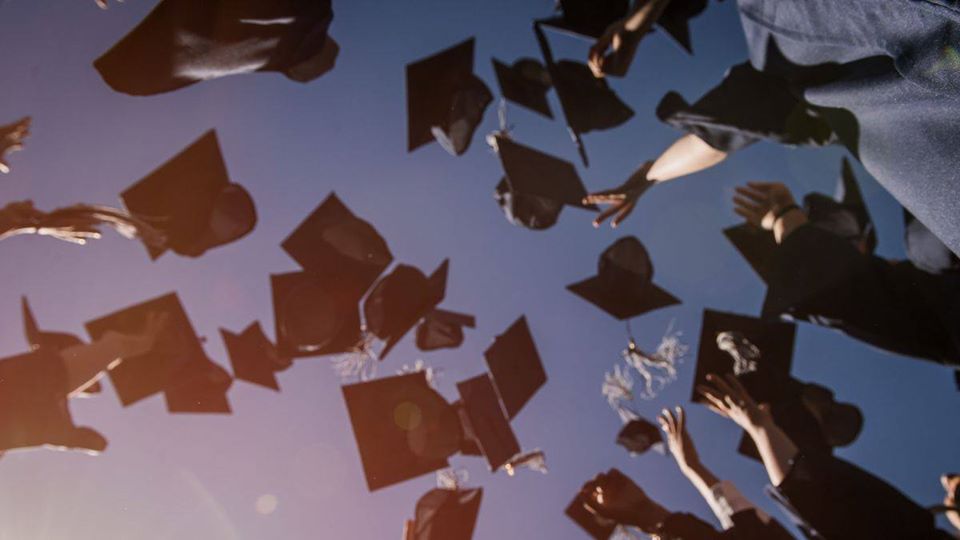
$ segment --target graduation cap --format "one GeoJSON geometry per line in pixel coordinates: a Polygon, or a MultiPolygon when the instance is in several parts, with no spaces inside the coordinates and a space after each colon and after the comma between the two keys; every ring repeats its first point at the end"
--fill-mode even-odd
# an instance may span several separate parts
{"type": "Polygon", "coordinates": [[[368,487],[372,491],[447,467],[447,458],[458,451],[462,435],[457,409],[427,384],[426,374],[422,371],[343,386],[342,390],[358,447],[368,487]]]}
{"type": "Polygon", "coordinates": [[[185,149],[122,193],[121,197],[128,211],[133,215],[162,231],[167,240],[166,248],[146,244],[151,259],[155,260],[169,248],[181,255],[197,257],[212,248],[235,241],[249,233],[255,226],[257,219],[254,203],[248,192],[240,185],[231,183],[224,163],[215,131],[210,130],[185,149]]]}
{"type": "Polygon", "coordinates": [[[689,54],[693,53],[689,27],[689,21],[704,11],[707,5],[707,0],[686,0],[678,2],[668,2],[657,21],[657,26],[662,30],[689,54]]]}
{"type": "Polygon", "coordinates": [[[98,340],[111,331],[123,334],[136,334],[141,332],[150,313],[165,314],[167,321],[148,353],[136,357],[126,358],[120,365],[107,372],[122,404],[128,406],[183,381],[178,379],[188,365],[208,363],[207,357],[176,293],[169,293],[86,323],[85,327],[93,340],[98,340]]]}
{"type": "Polygon", "coordinates": [[[362,340],[362,330],[359,311],[359,303],[362,293],[348,287],[340,286],[337,280],[327,279],[323,280],[308,271],[270,275],[274,314],[277,349],[281,356],[294,358],[353,352],[362,340]]]}
{"type": "Polygon", "coordinates": [[[447,489],[437,488],[428,492],[417,501],[414,519],[406,523],[403,540],[471,540],[483,494],[483,488],[461,489],[447,489]]]}
{"type": "Polygon", "coordinates": [[[422,351],[431,351],[444,348],[455,348],[460,346],[464,340],[463,327],[474,328],[476,323],[475,316],[438,309],[434,309],[423,318],[416,330],[416,345],[422,351]]]}
{"type": "Polygon", "coordinates": [[[804,199],[804,206],[811,224],[837,235],[850,241],[859,248],[863,246],[869,254],[875,250],[877,242],[876,231],[863,198],[852,168],[848,160],[844,157],[841,175],[833,198],[817,193],[808,194],[804,199]]]}
{"type": "Polygon", "coordinates": [[[335,194],[331,193],[282,243],[282,248],[304,269],[323,279],[336,279],[351,290],[356,290],[362,296],[394,259],[385,240],[370,223],[354,215],[335,194]]]}
{"type": "Polygon", "coordinates": [[[658,427],[646,420],[641,418],[637,418],[632,420],[625,424],[618,434],[616,442],[632,454],[640,454],[644,453],[654,446],[663,443],[661,431],[658,427]]]}
{"type": "Polygon", "coordinates": [[[309,82],[333,68],[339,48],[327,34],[333,15],[330,0],[316,0],[308,2],[197,2],[190,0],[163,0],[126,36],[93,63],[107,84],[117,91],[132,95],[151,95],[176,90],[198,82],[235,74],[262,71],[280,72],[297,82],[309,82]]]}
{"type": "Polygon", "coordinates": [[[474,38],[470,38],[450,48],[431,56],[410,64],[406,68],[408,127],[408,152],[436,140],[452,155],[462,155],[468,149],[474,133],[493,97],[485,83],[474,74],[474,38]]]}
{"type": "Polygon", "coordinates": [[[496,198],[507,218],[513,224],[536,230],[547,229],[555,224],[564,205],[596,210],[596,206],[582,203],[587,192],[574,166],[568,162],[515,142],[505,136],[496,136],[497,151],[506,174],[496,188],[496,198]]]}
{"type": "MultiPolygon", "coordinates": [[[[30,350],[37,350],[43,348],[50,348],[56,351],[61,351],[67,348],[85,344],[80,338],[72,334],[66,333],[44,331],[40,330],[26,296],[21,296],[22,317],[24,326],[24,335],[30,350]]],[[[79,395],[84,396],[99,393],[103,390],[98,381],[84,388],[79,395]]]]}
{"type": "Polygon", "coordinates": [[[565,511],[566,515],[579,526],[592,538],[596,540],[607,540],[613,535],[617,528],[618,524],[614,521],[592,512],[585,506],[587,502],[582,494],[578,493],[574,499],[568,506],[565,511]]]}
{"type": "Polygon", "coordinates": [[[657,309],[681,303],[679,299],[652,283],[653,273],[652,263],[643,244],[635,236],[627,236],[616,241],[601,254],[598,265],[598,274],[586,280],[567,286],[568,290],[590,302],[618,319],[623,320],[657,309]]]}
{"type": "Polygon", "coordinates": [[[75,426],[67,404],[68,377],[64,360],[51,348],[41,348],[31,352],[0,359],[0,424],[3,428],[0,432],[0,451],[43,446],[78,449],[98,453],[106,448],[107,440],[93,429],[75,426]]]}
{"type": "Polygon", "coordinates": [[[506,99],[544,116],[553,119],[553,114],[546,96],[552,85],[549,73],[543,64],[536,59],[528,58],[520,58],[511,65],[504,64],[496,59],[492,60],[494,69],[502,95],[506,99]]]}
{"type": "Polygon", "coordinates": [[[742,224],[724,229],[723,233],[741,255],[764,282],[768,282],[772,273],[772,257],[778,247],[772,232],[748,223],[742,224]]]}
{"type": "Polygon", "coordinates": [[[729,345],[751,348],[751,353],[737,352],[743,360],[752,364],[741,373],[749,373],[749,378],[741,377],[754,399],[767,402],[765,393],[776,392],[776,385],[788,378],[791,370],[796,328],[795,324],[779,321],[774,321],[706,309],[704,311],[691,400],[695,402],[703,402],[704,398],[696,391],[696,386],[707,384],[706,375],[711,374],[722,375],[735,373],[736,358],[726,350],[721,350],[717,337],[724,333],[738,342],[729,345]]]}
{"type": "Polygon", "coordinates": [[[493,344],[483,353],[501,401],[509,419],[513,419],[522,408],[547,381],[547,377],[531,334],[525,317],[521,316],[502,334],[496,337],[493,344]]]}
{"type": "Polygon", "coordinates": [[[464,437],[474,442],[487,461],[491,471],[496,471],[511,460],[516,455],[522,451],[510,424],[510,419],[491,378],[488,374],[484,374],[456,383],[462,405],[459,411],[463,428],[464,437]]]}
{"type": "Polygon", "coordinates": [[[220,333],[228,353],[235,378],[278,391],[279,387],[275,376],[275,372],[284,370],[291,365],[291,359],[281,355],[277,349],[264,334],[259,322],[253,322],[238,335],[221,328],[220,333]]]}
{"type": "Polygon", "coordinates": [[[418,269],[408,265],[399,265],[389,274],[376,283],[365,300],[363,305],[364,317],[367,328],[372,334],[386,342],[379,356],[382,360],[392,349],[419,321],[432,312],[445,296],[449,260],[445,260],[429,278],[418,269]]]}
{"type": "Polygon", "coordinates": [[[195,362],[184,365],[174,376],[174,381],[165,391],[165,397],[168,411],[172,413],[213,413],[230,414],[231,410],[226,394],[232,384],[232,379],[227,371],[215,363],[207,360],[203,362],[195,362]]]}

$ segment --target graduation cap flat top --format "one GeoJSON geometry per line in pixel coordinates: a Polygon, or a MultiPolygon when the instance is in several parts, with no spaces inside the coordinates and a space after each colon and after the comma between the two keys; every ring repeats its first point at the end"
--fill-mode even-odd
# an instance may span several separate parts
{"type": "Polygon", "coordinates": [[[484,355],[496,388],[509,418],[514,418],[522,408],[547,381],[547,377],[531,334],[525,317],[520,317],[502,334],[497,337],[492,345],[485,351],[484,355]]]}
{"type": "Polygon", "coordinates": [[[502,94],[504,98],[549,118],[553,118],[553,114],[547,99],[547,93],[552,86],[549,73],[539,61],[529,58],[521,58],[511,65],[507,65],[495,59],[492,60],[494,69],[502,94]]]}
{"type": "Polygon", "coordinates": [[[653,267],[646,249],[636,237],[628,236],[616,241],[602,253],[599,260],[597,276],[567,286],[568,290],[582,297],[618,319],[623,320],[657,309],[680,303],[679,299],[652,283],[653,267]]]}
{"type": "Polygon", "coordinates": [[[98,340],[110,331],[128,334],[135,334],[141,332],[149,313],[165,314],[168,320],[156,339],[151,351],[138,357],[124,359],[123,363],[107,372],[122,404],[128,406],[152,395],[165,390],[177,381],[176,377],[188,364],[208,362],[200,342],[184,310],[176,293],[169,293],[89,322],[85,324],[87,331],[94,340],[98,340]]]}
{"type": "Polygon", "coordinates": [[[407,524],[406,535],[403,540],[468,540],[472,538],[483,493],[483,488],[461,489],[444,489],[438,488],[430,491],[418,500],[413,521],[407,524]]]}
{"type": "Polygon", "coordinates": [[[279,386],[276,379],[275,372],[285,369],[290,366],[291,360],[282,356],[264,334],[259,322],[253,322],[238,335],[221,328],[220,333],[229,356],[235,377],[238,379],[279,391],[279,386]]]}
{"type": "Polygon", "coordinates": [[[511,427],[509,419],[492,380],[489,375],[483,374],[456,384],[462,403],[461,420],[465,437],[472,439],[486,459],[491,471],[496,471],[520,452],[521,448],[511,427]]]}
{"type": "Polygon", "coordinates": [[[416,324],[433,310],[443,299],[445,295],[449,261],[445,259],[429,278],[418,269],[408,265],[398,265],[395,269],[376,284],[365,300],[363,306],[365,322],[369,331],[387,342],[379,355],[382,360],[392,349],[416,324]]]}
{"type": "Polygon", "coordinates": [[[430,387],[423,371],[344,386],[342,390],[359,451],[368,487],[372,491],[447,467],[447,458],[458,450],[462,434],[456,409],[430,387]]]}
{"type": "Polygon", "coordinates": [[[329,279],[322,280],[308,271],[270,275],[277,347],[280,355],[290,357],[316,356],[352,352],[361,340],[362,334],[359,310],[360,293],[349,287],[338,286],[337,281],[329,279]]]}
{"type": "Polygon", "coordinates": [[[571,163],[515,142],[507,137],[498,136],[496,140],[498,153],[506,175],[497,189],[498,201],[512,222],[534,229],[544,229],[554,225],[564,205],[568,205],[593,210],[597,207],[582,202],[587,192],[575,168],[571,163]]]}
{"type": "MultiPolygon", "coordinates": [[[[67,348],[85,344],[80,338],[72,334],[66,333],[44,331],[40,330],[26,296],[22,296],[21,301],[22,316],[24,327],[24,334],[27,344],[31,350],[37,350],[41,348],[49,348],[56,351],[61,351],[67,348]]],[[[85,388],[79,395],[89,395],[99,393],[103,390],[99,382],[95,382],[85,388]]]]}
{"type": "MultiPolygon", "coordinates": [[[[734,358],[727,352],[720,349],[717,343],[717,336],[723,332],[735,332],[747,340],[760,352],[755,373],[751,374],[751,378],[769,381],[781,381],[787,378],[791,370],[796,328],[794,324],[785,322],[764,320],[749,316],[733,314],[706,309],[704,311],[691,399],[696,403],[705,400],[696,391],[696,386],[706,384],[706,376],[711,373],[721,375],[734,373],[734,358]]],[[[754,394],[754,388],[748,384],[748,389],[754,394]]]]}
{"type": "Polygon", "coordinates": [[[450,153],[459,155],[466,151],[475,129],[480,122],[487,107],[492,100],[492,96],[483,81],[474,75],[474,56],[475,40],[470,38],[448,49],[408,65],[406,69],[408,128],[408,151],[412,151],[435,140],[444,143],[450,153]]]}
{"type": "MultiPolygon", "coordinates": [[[[165,234],[167,247],[182,255],[197,257],[208,249],[238,239],[251,231],[256,223],[256,213],[249,195],[241,186],[231,183],[224,163],[216,133],[211,129],[185,149],[123,192],[121,198],[130,213],[158,228],[165,234]],[[216,213],[223,216],[220,220],[231,223],[229,231],[216,232],[211,229],[211,219],[216,213]]],[[[147,245],[147,250],[153,260],[165,253],[166,248],[147,245]]]]}
{"type": "Polygon", "coordinates": [[[232,412],[226,394],[232,384],[232,379],[228,372],[217,364],[208,360],[204,362],[195,362],[184,365],[173,377],[173,383],[164,391],[168,411],[172,413],[211,413],[228,414],[232,412]]]}
{"type": "Polygon", "coordinates": [[[354,215],[335,194],[331,193],[282,243],[283,248],[302,268],[323,278],[335,278],[346,286],[356,290],[362,295],[394,260],[386,242],[371,224],[354,215]]]}

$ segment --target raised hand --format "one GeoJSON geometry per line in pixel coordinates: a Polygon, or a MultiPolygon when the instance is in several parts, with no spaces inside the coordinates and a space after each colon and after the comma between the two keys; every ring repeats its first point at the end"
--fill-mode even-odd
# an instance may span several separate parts
{"type": "Polygon", "coordinates": [[[772,422],[772,417],[769,408],[766,404],[758,405],[746,389],[734,375],[728,374],[722,377],[710,373],[707,377],[709,385],[698,385],[697,390],[707,401],[707,406],[716,413],[731,420],[748,432],[772,422]]]}
{"type": "Polygon", "coordinates": [[[619,524],[634,526],[646,531],[651,531],[666,517],[667,511],[650,499],[641,488],[617,469],[611,469],[606,473],[601,473],[581,488],[580,497],[588,511],[619,524]]]}
{"type": "MultiPolygon", "coordinates": [[[[943,503],[945,507],[952,508],[960,508],[960,475],[956,474],[946,474],[941,477],[942,485],[946,492],[943,503]]],[[[960,530],[960,510],[947,510],[946,517],[957,530],[960,530]]]]}
{"type": "Polygon", "coordinates": [[[738,186],[733,200],[736,213],[746,219],[749,223],[767,230],[772,230],[778,213],[789,207],[796,205],[794,198],[788,188],[783,183],[761,182],[748,182],[746,186],[738,186]]]}
{"type": "Polygon", "coordinates": [[[685,422],[686,418],[684,408],[676,407],[674,413],[665,408],[657,419],[666,435],[667,446],[682,471],[700,468],[701,464],[698,453],[692,440],[687,431],[685,422]]]}
{"type": "Polygon", "coordinates": [[[31,117],[27,116],[11,124],[0,126],[0,172],[5,174],[10,172],[10,167],[6,160],[7,154],[21,150],[23,146],[23,141],[30,133],[31,117]]]}
{"type": "Polygon", "coordinates": [[[647,179],[647,175],[654,161],[647,161],[630,176],[626,182],[615,188],[590,194],[583,199],[583,204],[593,204],[610,205],[593,220],[593,225],[596,229],[606,220],[612,216],[611,227],[615,228],[632,213],[641,195],[655,183],[647,179]]]}

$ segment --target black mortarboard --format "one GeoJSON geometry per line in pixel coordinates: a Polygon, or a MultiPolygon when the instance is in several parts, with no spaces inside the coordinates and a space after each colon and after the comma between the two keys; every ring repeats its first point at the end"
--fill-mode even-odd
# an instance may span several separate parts
{"type": "Polygon", "coordinates": [[[525,317],[521,316],[502,334],[496,337],[493,344],[484,352],[485,359],[505,410],[509,418],[513,419],[522,408],[547,381],[547,377],[531,334],[525,317]]]}
{"type": "Polygon", "coordinates": [[[434,140],[438,141],[452,155],[461,155],[466,151],[487,107],[492,100],[492,95],[484,82],[473,73],[475,39],[471,38],[441,52],[408,65],[406,69],[408,117],[408,151],[412,151],[434,140]]]}
{"type": "Polygon", "coordinates": [[[742,224],[724,229],[723,233],[740,254],[763,281],[767,282],[772,271],[772,257],[777,248],[776,242],[771,232],[748,223],[742,224]]]}
{"type": "Polygon", "coordinates": [[[567,286],[568,290],[580,296],[620,320],[628,319],[653,310],[681,303],[679,299],[652,283],[653,273],[653,266],[645,247],[636,237],[628,236],[616,241],[601,254],[598,265],[598,273],[595,277],[567,286]]]}
{"type": "Polygon", "coordinates": [[[331,193],[282,243],[283,248],[303,269],[315,274],[322,279],[336,279],[345,286],[359,292],[361,297],[392,261],[393,257],[385,241],[372,225],[352,213],[335,194],[331,193]]]}
{"type": "Polygon", "coordinates": [[[760,355],[749,374],[748,379],[757,383],[744,383],[755,399],[762,401],[764,397],[759,393],[775,391],[775,385],[788,378],[791,370],[796,327],[793,323],[765,320],[749,316],[734,314],[705,309],[703,317],[691,400],[702,403],[703,399],[696,390],[696,386],[708,384],[705,377],[709,374],[723,375],[735,373],[734,358],[727,352],[719,348],[717,341],[718,334],[730,332],[749,341],[760,355]]]}
{"type": "Polygon", "coordinates": [[[474,316],[439,309],[435,309],[427,314],[417,327],[416,336],[416,345],[422,351],[431,351],[444,348],[455,348],[460,346],[464,340],[463,327],[474,328],[476,322],[474,316]]]}
{"type": "Polygon", "coordinates": [[[204,80],[257,71],[280,72],[297,82],[309,82],[333,68],[339,48],[327,34],[333,15],[330,0],[197,2],[193,0],[162,0],[137,26],[94,62],[94,66],[108,85],[118,92],[141,96],[173,91],[204,80]]]}
{"type": "MultiPolygon", "coordinates": [[[[40,330],[26,296],[21,296],[21,304],[25,338],[30,349],[35,350],[42,348],[50,348],[56,351],[61,351],[69,347],[85,344],[82,340],[74,334],[44,331],[40,330]]],[[[99,382],[95,382],[83,389],[82,394],[86,395],[100,393],[102,388],[99,382]]]]}
{"type": "Polygon", "coordinates": [[[548,228],[555,224],[560,213],[565,205],[595,210],[596,206],[582,203],[587,192],[575,168],[571,163],[515,142],[507,137],[496,136],[497,150],[506,175],[496,189],[496,197],[508,220],[514,224],[537,230],[548,228]]]}
{"type": "Polygon", "coordinates": [[[437,488],[428,492],[417,501],[414,520],[408,521],[405,532],[404,540],[468,540],[472,538],[483,493],[483,488],[461,489],[447,489],[437,488]]]}
{"type": "Polygon", "coordinates": [[[474,440],[487,461],[491,471],[496,471],[522,450],[511,427],[509,418],[489,375],[483,374],[456,384],[462,402],[461,421],[465,437],[474,440]]]}
{"type": "Polygon", "coordinates": [[[282,356],[291,357],[316,356],[352,352],[361,341],[362,333],[359,310],[359,301],[362,293],[340,285],[332,279],[322,280],[308,271],[270,275],[275,322],[275,333],[278,351],[282,356]]]}
{"type": "Polygon", "coordinates": [[[616,442],[633,454],[643,454],[656,444],[662,444],[663,440],[661,432],[659,428],[647,420],[640,418],[632,420],[625,424],[618,434],[616,442]]]}
{"type": "Polygon", "coordinates": [[[657,25],[681,47],[689,54],[693,53],[689,27],[689,21],[704,11],[708,0],[685,0],[680,2],[668,2],[657,21],[657,25]]]}
{"type": "Polygon", "coordinates": [[[399,265],[389,274],[376,283],[363,304],[364,318],[367,328],[372,334],[386,342],[379,356],[383,359],[401,339],[422,319],[427,315],[444,299],[449,262],[445,260],[429,278],[418,269],[408,265],[399,265]]]}
{"type": "Polygon", "coordinates": [[[358,447],[368,487],[372,491],[447,467],[447,458],[458,451],[462,434],[456,408],[429,386],[424,371],[343,386],[342,390],[358,447]]]}
{"type": "Polygon", "coordinates": [[[283,370],[291,365],[291,359],[282,356],[274,345],[264,334],[259,322],[253,322],[238,335],[221,328],[220,333],[228,353],[234,373],[235,378],[279,391],[279,387],[274,373],[283,370]]]}
{"type": "Polygon", "coordinates": [[[168,411],[172,413],[217,413],[230,414],[231,410],[226,394],[232,384],[232,379],[227,371],[213,362],[207,360],[203,362],[194,362],[186,365],[174,375],[173,382],[165,391],[165,395],[168,411]]]}
{"type": "Polygon", "coordinates": [[[585,504],[586,502],[583,495],[578,493],[574,499],[565,510],[565,514],[585,531],[591,537],[596,540],[607,540],[614,534],[618,524],[614,521],[603,517],[588,510],[585,504]]]}
{"type": "Polygon", "coordinates": [[[200,342],[184,310],[176,293],[170,293],[86,323],[86,330],[95,341],[110,331],[126,334],[135,334],[141,332],[150,313],[165,314],[167,321],[157,337],[150,352],[137,357],[125,358],[121,364],[107,372],[122,404],[128,406],[147,397],[165,390],[177,381],[176,376],[189,364],[208,362],[200,342]]]}
{"type": "Polygon", "coordinates": [[[875,249],[877,242],[876,232],[849,161],[844,158],[841,175],[833,198],[817,193],[808,194],[804,199],[804,206],[811,224],[848,240],[860,249],[861,245],[871,254],[875,249]]]}
{"type": "Polygon", "coordinates": [[[552,85],[549,73],[541,62],[531,58],[521,58],[509,66],[493,58],[493,65],[503,97],[508,100],[549,118],[554,118],[547,98],[547,94],[552,85]]]}
{"type": "Polygon", "coordinates": [[[74,423],[67,404],[68,384],[67,370],[63,359],[51,348],[41,348],[31,352],[0,360],[0,424],[3,428],[0,432],[0,451],[46,445],[95,451],[102,451],[108,443],[104,437],[90,428],[77,427],[74,423]]]}
{"type": "MultiPolygon", "coordinates": [[[[121,197],[128,211],[133,215],[159,229],[166,237],[166,247],[182,255],[196,257],[210,249],[236,240],[249,233],[254,227],[257,219],[253,201],[242,186],[230,182],[215,131],[210,130],[192,144],[122,193],[121,197]],[[223,230],[215,231],[211,221],[216,214],[218,226],[223,230]]],[[[146,245],[151,258],[156,259],[167,250],[163,247],[146,245]]]]}

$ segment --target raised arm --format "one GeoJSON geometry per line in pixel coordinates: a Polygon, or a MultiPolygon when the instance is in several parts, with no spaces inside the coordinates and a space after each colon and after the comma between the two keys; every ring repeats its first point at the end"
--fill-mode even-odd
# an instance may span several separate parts
{"type": "Polygon", "coordinates": [[[115,332],[109,332],[99,340],[90,344],[78,345],[63,349],[60,353],[67,371],[68,395],[75,396],[97,381],[105,372],[114,367],[127,358],[132,358],[146,353],[152,348],[157,336],[166,324],[166,316],[150,313],[147,318],[143,331],[138,334],[122,334],[115,332]]]}
{"type": "Polygon", "coordinates": [[[798,448],[774,422],[768,406],[757,404],[735,376],[731,374],[721,377],[712,374],[707,376],[710,385],[699,385],[698,390],[707,400],[708,407],[718,414],[730,419],[746,431],[753,440],[760,454],[772,485],[779,486],[790,471],[793,461],[798,455],[798,448]]]}
{"type": "Polygon", "coordinates": [[[626,17],[612,24],[590,49],[588,63],[595,77],[600,78],[607,75],[621,76],[625,74],[642,39],[646,34],[652,31],[653,26],[660,17],[671,0],[638,0],[633,9],[626,17]]]}

